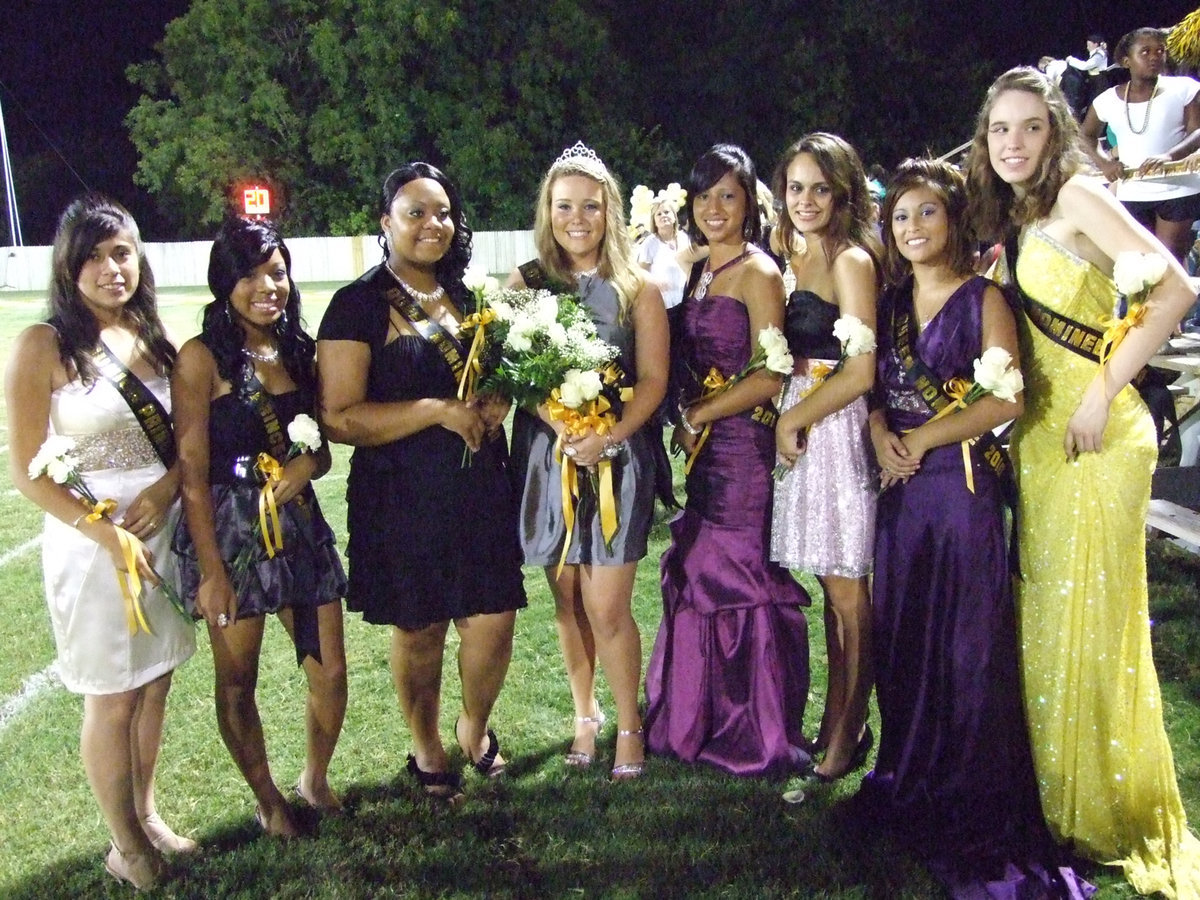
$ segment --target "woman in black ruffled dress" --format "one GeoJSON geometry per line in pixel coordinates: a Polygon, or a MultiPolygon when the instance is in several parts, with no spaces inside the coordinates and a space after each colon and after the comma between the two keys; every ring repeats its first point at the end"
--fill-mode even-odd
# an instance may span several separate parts
{"type": "Polygon", "coordinates": [[[274,225],[247,219],[231,219],[220,228],[210,255],[208,282],[215,299],[205,307],[201,334],[187,342],[180,351],[171,381],[185,516],[174,537],[185,604],[208,624],[216,675],[217,718],[222,737],[257,800],[256,817],[265,832],[295,837],[302,829],[270,773],[255,695],[265,613],[277,613],[293,639],[309,685],[306,709],[307,759],[294,791],[299,798],[319,810],[337,812],[342,806],[327,782],[327,770],[343,723],[347,690],[340,600],[347,587],[331,531],[323,518],[310,482],[328,471],[331,456],[323,442],[317,451],[292,452],[288,428],[300,415],[315,416],[314,342],[302,330],[299,295],[290,276],[290,255],[274,225]],[[275,526],[267,503],[265,536],[259,520],[263,481],[270,480],[279,524],[275,526]],[[280,466],[275,480],[265,476],[271,465],[259,456],[268,453],[280,466]]]}

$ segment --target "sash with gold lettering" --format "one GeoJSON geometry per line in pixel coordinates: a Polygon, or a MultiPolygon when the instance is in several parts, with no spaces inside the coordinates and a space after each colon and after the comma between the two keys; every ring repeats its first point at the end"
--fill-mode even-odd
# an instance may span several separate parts
{"type": "MultiPolygon", "coordinates": [[[[264,460],[262,453],[254,467],[257,478],[269,480],[273,474],[281,473],[283,464],[287,459],[289,445],[284,427],[280,422],[269,393],[255,374],[251,372],[247,382],[250,403],[262,420],[268,441],[269,457],[264,460]]],[[[296,651],[298,664],[302,664],[305,656],[311,656],[320,664],[321,658],[317,613],[314,607],[307,605],[295,605],[293,609],[293,641],[296,651]]],[[[260,491],[259,511],[261,532],[264,541],[272,540],[271,526],[279,537],[277,548],[282,551],[282,527],[279,523],[280,513],[274,509],[273,492],[269,501],[264,501],[264,493],[260,491]],[[264,502],[269,502],[270,510],[264,509],[264,502]]],[[[306,502],[311,486],[291,500],[289,504],[298,514],[310,518],[313,513],[306,502]]],[[[268,558],[273,558],[274,550],[268,550],[268,558]]]]}
{"type": "Polygon", "coordinates": [[[99,372],[114,385],[133,413],[164,467],[170,468],[178,456],[169,415],[160,401],[112,352],[102,341],[99,350],[93,357],[99,372]]]}
{"type": "Polygon", "coordinates": [[[385,290],[385,299],[418,334],[433,345],[451,368],[456,384],[460,382],[465,366],[465,349],[458,339],[437,322],[430,319],[411,296],[397,285],[385,290]]]}
{"type": "Polygon", "coordinates": [[[1104,338],[1104,332],[1083,324],[1054,310],[1031,297],[1021,289],[1016,276],[1016,263],[1018,248],[1018,235],[1012,235],[1005,243],[1005,252],[1009,273],[1009,286],[1017,295],[1029,321],[1043,334],[1056,344],[1089,360],[1101,363],[1100,351],[1104,338]]]}
{"type": "MultiPolygon", "coordinates": [[[[892,329],[893,343],[905,372],[906,376],[917,389],[922,399],[936,414],[954,402],[944,389],[942,383],[927,365],[915,352],[912,345],[912,323],[911,302],[906,295],[903,310],[898,302],[892,314],[892,329]]],[[[1011,461],[991,431],[985,431],[975,442],[986,465],[999,480],[1005,501],[1015,512],[1016,506],[1016,487],[1011,461]]]]}

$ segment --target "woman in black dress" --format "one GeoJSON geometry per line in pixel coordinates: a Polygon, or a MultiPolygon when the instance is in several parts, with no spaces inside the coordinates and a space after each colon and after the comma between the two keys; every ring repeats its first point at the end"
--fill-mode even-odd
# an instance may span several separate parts
{"type": "Polygon", "coordinates": [[[293,639],[309,685],[306,712],[307,759],[294,789],[298,798],[325,812],[341,810],[340,802],[327,783],[327,770],[343,723],[347,693],[340,599],[347,587],[331,531],[323,518],[310,482],[329,470],[328,447],[289,456],[288,427],[298,416],[315,414],[314,341],[303,331],[299,294],[290,276],[290,254],[274,225],[235,217],[221,227],[211,251],[207,281],[215,299],[204,308],[201,334],[182,346],[171,380],[186,521],[178,526],[174,539],[185,603],[208,624],[214,660],[217,716],[220,733],[257,800],[256,819],[268,834],[291,837],[301,833],[300,824],[271,776],[255,694],[266,613],[276,612],[293,639]],[[262,536],[256,533],[262,477],[257,461],[263,452],[282,465],[272,488],[283,546],[268,557],[262,536]]]}
{"type": "Polygon", "coordinates": [[[459,634],[458,668],[462,681],[463,709],[455,724],[456,741],[476,770],[489,777],[500,773],[504,764],[488,720],[509,666],[516,609],[525,606],[515,506],[507,472],[508,457],[501,425],[506,405],[457,399],[458,375],[467,352],[457,334],[470,296],[461,279],[470,257],[471,237],[456,187],[435,167],[416,161],[397,169],[385,180],[380,211],[385,261],[336,293],[319,329],[320,410],[331,439],[355,446],[348,485],[349,609],[362,612],[367,622],[392,626],[391,667],[399,702],[411,730],[414,747],[407,768],[429,794],[453,800],[461,796],[459,777],[450,768],[439,730],[440,687],[445,639],[452,620],[459,634]]]}

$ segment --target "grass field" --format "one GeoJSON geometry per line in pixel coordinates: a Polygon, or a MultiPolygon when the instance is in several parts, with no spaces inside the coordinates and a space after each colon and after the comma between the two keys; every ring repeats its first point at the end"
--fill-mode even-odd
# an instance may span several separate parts
{"type": "MultiPolygon", "coordinates": [[[[856,788],[853,778],[799,807],[782,804],[779,781],[731,778],[715,771],[652,758],[641,781],[616,785],[608,781],[615,727],[606,727],[596,767],[571,772],[561,762],[571,730],[571,706],[554,634],[552,604],[540,571],[527,571],[530,607],[518,616],[514,659],[493,720],[511,765],[494,784],[468,778],[468,802],[454,811],[429,804],[402,771],[409,738],[391,688],[387,663],[388,631],[345,618],[351,704],[330,776],[350,807],[350,816],[322,822],[317,838],[286,843],[261,836],[252,819],[254,802],[217,735],[211,692],[211,656],[202,630],[196,656],[176,673],[158,781],[159,808],[168,823],[201,841],[202,851],[177,867],[155,896],[188,898],[561,897],[693,897],[927,898],[939,895],[927,876],[886,841],[861,833],[843,816],[840,802],[856,788]]],[[[41,584],[39,550],[40,513],[12,489],[6,471],[0,478],[0,833],[0,896],[7,898],[116,897],[129,895],[102,870],[107,833],[87,787],[77,751],[81,701],[58,686],[38,688],[54,655],[41,584]]],[[[1150,553],[1156,651],[1184,802],[1195,821],[1200,821],[1200,616],[1196,606],[1200,561],[1158,544],[1150,553]]],[[[258,694],[276,779],[285,789],[295,782],[303,760],[303,682],[281,627],[268,627],[258,694]]],[[[661,614],[656,561],[666,543],[666,528],[658,524],[638,581],[634,604],[647,656],[661,614]]],[[[206,290],[166,291],[161,301],[164,319],[177,339],[193,335],[206,290]]],[[[41,317],[40,297],[0,293],[0,359],[20,329],[41,317]]],[[[326,515],[344,542],[346,448],[335,448],[334,468],[317,486],[326,515]]],[[[814,651],[813,693],[806,732],[812,733],[824,687],[820,598],[808,612],[814,651]]],[[[452,637],[444,688],[443,731],[449,747],[459,698],[452,637]]],[[[305,286],[307,320],[314,330],[334,285],[305,286]]],[[[1123,882],[1100,868],[1090,873],[1104,899],[1135,896],[1123,882]]]]}

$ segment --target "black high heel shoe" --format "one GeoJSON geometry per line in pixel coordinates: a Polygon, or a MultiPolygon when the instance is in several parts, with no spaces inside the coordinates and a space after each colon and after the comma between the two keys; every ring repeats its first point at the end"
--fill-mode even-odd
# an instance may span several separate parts
{"type": "Polygon", "coordinates": [[[864,730],[850,758],[847,768],[838,775],[828,775],[820,772],[813,768],[806,777],[822,784],[829,784],[847,776],[865,766],[868,756],[874,745],[874,736],[869,723],[864,725],[864,730]]]}

